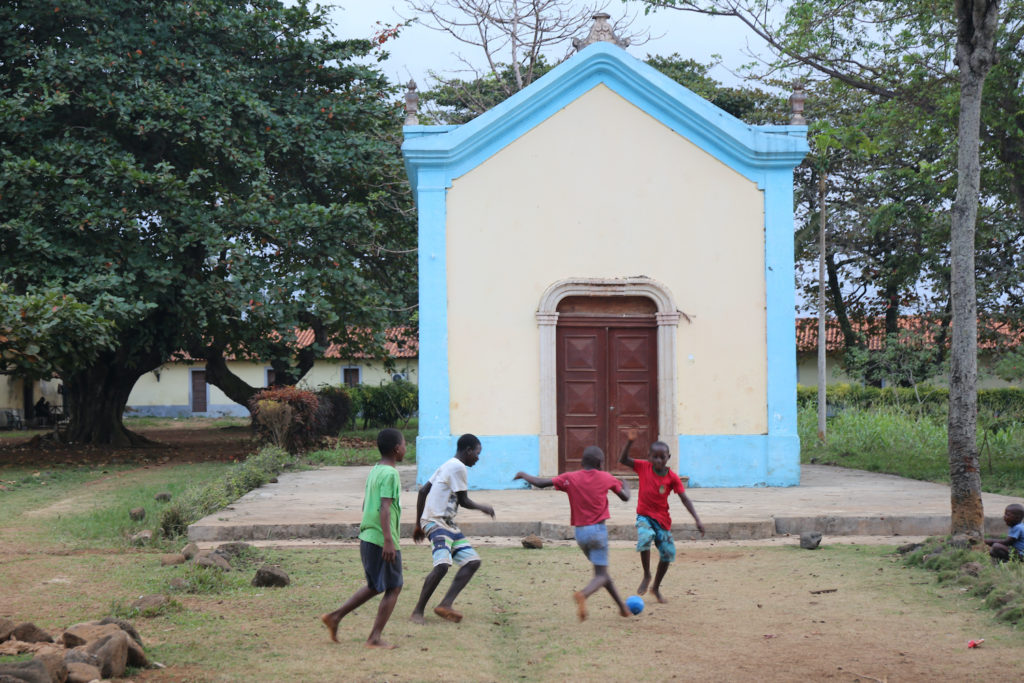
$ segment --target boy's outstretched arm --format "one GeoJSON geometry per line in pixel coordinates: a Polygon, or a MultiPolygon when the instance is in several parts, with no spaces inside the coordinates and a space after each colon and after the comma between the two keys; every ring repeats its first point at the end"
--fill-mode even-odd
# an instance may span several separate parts
{"type": "Polygon", "coordinates": [[[1011,536],[1007,536],[1006,538],[991,538],[983,539],[985,544],[990,546],[997,543],[1002,544],[1007,546],[1011,546],[1015,543],[1016,539],[1011,536]]]}
{"type": "Polygon", "coordinates": [[[553,486],[553,480],[550,478],[543,478],[534,476],[521,471],[515,475],[514,480],[523,480],[533,486],[540,488],[544,488],[553,486]]]}
{"type": "Polygon", "coordinates": [[[415,528],[413,534],[413,539],[415,543],[420,543],[427,537],[421,526],[421,519],[427,496],[433,485],[429,481],[421,487],[418,493],[417,500],[417,505],[415,523],[415,528]]]}
{"type": "Polygon", "coordinates": [[[460,506],[467,509],[475,509],[485,513],[493,519],[495,515],[493,508],[489,505],[472,501],[468,496],[466,491],[457,491],[456,495],[460,506]]]}
{"type": "Polygon", "coordinates": [[[632,444],[636,439],[638,435],[638,431],[635,429],[629,429],[627,432],[627,440],[619,459],[619,463],[632,469],[634,466],[634,461],[628,454],[632,444]]]}
{"type": "Polygon", "coordinates": [[[631,492],[629,487],[625,480],[622,479],[618,479],[621,485],[620,490],[614,492],[622,501],[627,502],[629,501],[631,492]]]}
{"type": "Polygon", "coordinates": [[[705,535],[705,529],[696,512],[691,500],[689,498],[684,491],[679,494],[680,499],[684,506],[694,519],[697,530],[699,531],[702,537],[705,535]]]}

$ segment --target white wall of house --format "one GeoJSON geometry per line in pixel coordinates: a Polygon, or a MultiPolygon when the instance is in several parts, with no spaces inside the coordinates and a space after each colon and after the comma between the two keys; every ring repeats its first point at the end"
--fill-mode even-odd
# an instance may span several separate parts
{"type": "MultiPolygon", "coordinates": [[[[127,414],[169,417],[248,415],[247,409],[231,400],[219,388],[206,384],[202,389],[205,393],[205,411],[197,411],[192,390],[197,387],[193,382],[192,373],[205,370],[202,363],[175,362],[166,364],[140,378],[129,397],[127,414]]],[[[323,359],[317,361],[311,371],[298,383],[301,388],[312,389],[325,384],[336,385],[344,383],[345,368],[358,370],[359,383],[375,385],[392,380],[393,374],[401,374],[410,381],[417,382],[417,359],[399,359],[392,370],[385,369],[383,363],[358,360],[344,360],[323,359]]],[[[241,361],[229,361],[229,369],[252,386],[268,386],[268,364],[241,361]]]]}

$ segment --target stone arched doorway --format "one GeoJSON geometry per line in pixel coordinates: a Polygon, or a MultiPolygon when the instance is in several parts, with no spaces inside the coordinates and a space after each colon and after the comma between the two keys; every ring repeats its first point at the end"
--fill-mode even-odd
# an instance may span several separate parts
{"type": "Polygon", "coordinates": [[[606,450],[609,468],[617,458],[621,432],[632,425],[642,428],[641,449],[651,440],[660,439],[674,446],[676,439],[676,333],[681,315],[666,287],[649,278],[569,279],[552,284],[542,296],[537,313],[540,342],[540,472],[546,476],[577,467],[578,453],[587,442],[600,444],[606,450]],[[592,373],[586,366],[607,363],[604,379],[593,377],[594,385],[589,387],[592,373]],[[593,405],[593,415],[564,409],[575,398],[581,406],[593,405]],[[647,402],[649,423],[629,424],[642,419],[638,412],[647,402]],[[616,396],[626,401],[607,400],[616,396]],[[648,373],[645,380],[636,373],[648,373]],[[573,375],[573,365],[581,374],[573,375]]]}

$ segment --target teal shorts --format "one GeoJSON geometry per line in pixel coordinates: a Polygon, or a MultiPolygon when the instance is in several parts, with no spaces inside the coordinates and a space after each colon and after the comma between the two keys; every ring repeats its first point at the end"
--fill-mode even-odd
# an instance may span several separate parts
{"type": "Polygon", "coordinates": [[[657,547],[659,553],[660,561],[667,563],[674,562],[676,555],[674,540],[670,531],[665,529],[655,520],[645,515],[638,515],[636,520],[637,536],[637,544],[636,549],[640,552],[649,550],[652,543],[657,547]]]}

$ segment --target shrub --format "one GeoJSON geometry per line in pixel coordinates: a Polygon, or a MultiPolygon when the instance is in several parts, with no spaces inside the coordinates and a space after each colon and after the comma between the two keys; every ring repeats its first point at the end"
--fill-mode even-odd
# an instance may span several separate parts
{"type": "Polygon", "coordinates": [[[314,393],[291,386],[280,386],[266,389],[256,393],[250,401],[249,405],[258,434],[262,440],[294,453],[313,444],[318,440],[317,425],[318,400],[314,393]],[[289,406],[290,412],[283,409],[281,405],[289,406]]]}
{"type": "Polygon", "coordinates": [[[249,491],[268,482],[293,461],[291,457],[285,450],[272,446],[267,446],[231,468],[219,479],[202,486],[188,489],[160,513],[157,526],[166,538],[185,535],[188,526],[205,516],[223,508],[249,491]]]}
{"type": "Polygon", "coordinates": [[[400,419],[405,427],[418,410],[418,393],[416,385],[404,380],[396,380],[376,387],[363,385],[361,389],[360,400],[364,429],[371,427],[395,427],[400,419]]]}
{"type": "Polygon", "coordinates": [[[347,388],[339,385],[323,385],[317,388],[316,394],[318,401],[316,428],[319,436],[337,436],[342,430],[350,425],[354,417],[353,406],[354,402],[347,388]]]}

